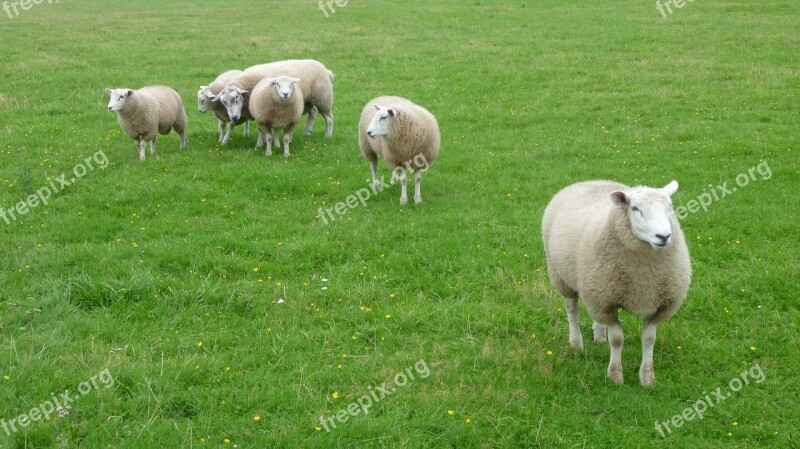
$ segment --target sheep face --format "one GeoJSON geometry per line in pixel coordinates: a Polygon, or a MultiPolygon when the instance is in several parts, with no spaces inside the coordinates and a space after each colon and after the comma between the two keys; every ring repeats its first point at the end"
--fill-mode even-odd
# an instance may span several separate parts
{"type": "Polygon", "coordinates": [[[656,249],[666,248],[672,241],[672,226],[674,214],[670,197],[678,189],[677,181],[673,181],[662,189],[640,188],[623,191],[615,191],[610,194],[612,202],[617,206],[627,208],[627,214],[630,224],[630,228],[635,237],[649,244],[656,249]]]}
{"type": "Polygon", "coordinates": [[[129,89],[108,89],[108,88],[104,90],[110,95],[110,100],[108,104],[108,112],[118,112],[124,109],[127,100],[129,96],[133,95],[133,91],[129,89]]]}
{"type": "Polygon", "coordinates": [[[299,78],[285,77],[270,79],[268,81],[273,84],[278,96],[281,100],[285,102],[289,102],[294,92],[294,87],[300,80],[299,78]]]}
{"type": "Polygon", "coordinates": [[[227,111],[229,118],[234,121],[238,121],[241,117],[245,99],[244,95],[249,92],[236,86],[226,86],[219,94],[211,100],[218,100],[223,104],[227,111]]]}
{"type": "Polygon", "coordinates": [[[198,111],[201,113],[205,113],[209,111],[211,106],[212,99],[214,95],[208,86],[201,86],[200,90],[197,92],[198,104],[198,111]]]}
{"type": "Polygon", "coordinates": [[[367,129],[367,135],[372,139],[388,135],[389,133],[389,121],[396,117],[396,111],[391,108],[386,108],[375,105],[377,111],[367,129]]]}

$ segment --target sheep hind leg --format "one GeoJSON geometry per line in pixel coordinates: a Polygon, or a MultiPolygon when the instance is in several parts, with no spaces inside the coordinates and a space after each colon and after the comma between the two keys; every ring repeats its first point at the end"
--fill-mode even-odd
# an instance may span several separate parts
{"type": "Polygon", "coordinates": [[[594,342],[599,343],[607,343],[607,326],[597,322],[593,322],[593,334],[594,342]]]}
{"type": "Polygon", "coordinates": [[[147,141],[143,140],[137,140],[135,141],[137,152],[138,150],[140,161],[144,161],[145,159],[145,153],[147,145],[147,141]]]}
{"type": "Polygon", "coordinates": [[[620,323],[615,313],[611,322],[607,323],[608,338],[610,349],[610,362],[607,371],[607,377],[613,382],[617,384],[623,384],[623,373],[621,361],[621,356],[624,340],[624,334],[620,323]]]}
{"type": "Polygon", "coordinates": [[[272,130],[269,126],[264,129],[264,139],[266,144],[266,148],[265,155],[268,156],[272,156],[272,130]]]}
{"type": "Polygon", "coordinates": [[[156,154],[157,134],[150,142],[150,154],[151,156],[155,156],[156,154]]]}
{"type": "Polygon", "coordinates": [[[400,204],[403,205],[407,204],[408,200],[407,193],[407,188],[408,178],[407,174],[405,170],[401,170],[398,176],[401,182],[401,191],[400,204]]]}
{"type": "Polygon", "coordinates": [[[644,387],[648,387],[654,384],[655,378],[653,363],[653,352],[656,335],[656,324],[647,319],[646,318],[641,332],[642,352],[642,363],[639,372],[640,384],[644,387]]]}
{"type": "Polygon", "coordinates": [[[577,295],[574,297],[565,297],[565,304],[567,312],[569,328],[569,341],[572,348],[581,350],[584,349],[584,345],[579,324],[579,308],[577,295]]]}
{"type": "Polygon", "coordinates": [[[318,114],[318,111],[315,105],[307,108],[304,112],[308,112],[308,118],[306,122],[305,126],[303,130],[303,135],[307,136],[311,134],[311,131],[315,121],[318,114]]]}
{"type": "MultiPolygon", "coordinates": [[[[293,134],[296,124],[292,123],[283,130],[284,136],[283,134],[284,148],[284,157],[290,157],[290,152],[289,148],[293,138],[293,134]]],[[[277,132],[276,135],[277,137],[277,132]]]]}

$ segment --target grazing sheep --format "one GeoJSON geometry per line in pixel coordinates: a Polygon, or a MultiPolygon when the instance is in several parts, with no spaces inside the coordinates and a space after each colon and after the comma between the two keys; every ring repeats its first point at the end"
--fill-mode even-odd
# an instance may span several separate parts
{"type": "Polygon", "coordinates": [[[156,142],[158,134],[167,134],[173,129],[180,135],[180,148],[184,150],[186,143],[185,135],[187,119],[181,98],[175,90],[166,86],[147,86],[137,90],[125,89],[104,89],[111,97],[108,106],[108,111],[118,113],[118,121],[121,127],[130,138],[134,140],[141,160],[145,160],[145,150],[147,142],[150,142],[150,153],[152,157],[156,154],[156,142]]]}
{"type": "Polygon", "coordinates": [[[657,324],[675,314],[687,295],[691,277],[691,264],[683,234],[673,211],[670,197],[677,191],[678,183],[673,181],[663,188],[629,187],[612,181],[590,181],[573,184],[556,194],[544,212],[542,228],[543,241],[551,283],[565,298],[572,348],[583,349],[583,343],[578,321],[578,297],[582,298],[593,320],[594,341],[605,342],[607,332],[610,345],[610,362],[606,375],[615,383],[623,383],[621,354],[624,337],[617,310],[621,308],[644,320],[641,336],[643,357],[639,373],[641,386],[650,386],[654,382],[653,353],[657,324]]]}
{"type": "Polygon", "coordinates": [[[247,68],[242,74],[230,81],[217,97],[225,106],[231,119],[249,115],[248,108],[248,96],[258,82],[265,78],[274,78],[280,76],[290,76],[301,80],[299,85],[304,95],[304,113],[310,114],[302,133],[309,136],[318,112],[322,114],[326,122],[326,137],[332,137],[333,121],[332,109],[333,105],[333,73],[317,60],[287,60],[272,63],[257,65],[247,68]]]}
{"type": "MultiPolygon", "coordinates": [[[[290,156],[290,150],[289,146],[292,140],[292,134],[302,115],[304,106],[302,90],[299,85],[301,79],[285,76],[275,78],[265,78],[255,86],[250,96],[249,107],[251,116],[253,116],[259,127],[259,138],[256,146],[259,147],[266,139],[266,156],[272,155],[272,132],[273,128],[284,130],[284,157],[290,156]]],[[[276,141],[278,134],[276,131],[275,137],[276,141]]]]}
{"type": "Polygon", "coordinates": [[[359,127],[359,143],[362,154],[370,163],[374,190],[378,190],[381,184],[377,176],[377,156],[381,155],[392,172],[392,185],[398,177],[402,187],[400,205],[407,203],[407,178],[406,169],[411,168],[414,173],[415,185],[414,203],[421,203],[421,175],[437,158],[440,147],[440,133],[437,121],[430,112],[406,99],[399,97],[384,96],[376,98],[367,103],[362,112],[359,127]]]}
{"type": "Polygon", "coordinates": [[[219,120],[219,142],[225,146],[228,142],[234,126],[244,123],[244,135],[249,135],[249,121],[240,118],[240,121],[231,121],[222,102],[211,100],[216,97],[229,81],[242,73],[242,70],[229,70],[219,75],[212,83],[207,86],[201,86],[197,94],[198,98],[198,109],[200,113],[207,113],[210,109],[219,120]]]}

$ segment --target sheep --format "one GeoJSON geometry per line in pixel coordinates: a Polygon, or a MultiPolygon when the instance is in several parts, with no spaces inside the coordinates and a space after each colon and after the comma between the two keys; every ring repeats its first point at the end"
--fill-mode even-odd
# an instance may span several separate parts
{"type": "Polygon", "coordinates": [[[237,119],[241,116],[249,116],[248,101],[249,94],[258,82],[265,78],[272,78],[280,76],[290,76],[301,80],[299,86],[304,95],[304,112],[309,114],[303,133],[310,136],[312,127],[318,113],[322,114],[326,122],[326,137],[332,137],[333,123],[333,84],[334,74],[318,61],[314,60],[287,60],[272,63],[257,65],[248,68],[240,75],[230,81],[217,97],[225,106],[230,117],[237,119]]]}
{"type": "Polygon", "coordinates": [[[657,324],[673,316],[682,304],[687,294],[691,278],[691,262],[682,231],[673,211],[670,197],[677,191],[678,183],[674,180],[663,188],[629,187],[613,181],[588,181],[574,184],[557,193],[546,208],[542,219],[542,236],[550,280],[554,287],[565,298],[571,346],[577,349],[584,349],[578,318],[578,297],[582,299],[593,321],[594,341],[606,343],[606,330],[610,347],[610,361],[606,376],[616,384],[623,383],[621,353],[624,339],[618,316],[619,307],[644,320],[641,333],[642,355],[639,377],[642,386],[647,387],[654,383],[653,354],[657,324]]]}
{"type": "MultiPolygon", "coordinates": [[[[302,90],[300,86],[300,79],[286,76],[274,78],[265,78],[257,84],[250,95],[249,108],[250,114],[255,120],[259,127],[259,138],[255,147],[259,147],[266,139],[266,156],[272,156],[272,128],[284,128],[284,157],[290,157],[290,151],[289,146],[292,140],[292,134],[302,115],[304,107],[302,90]]],[[[275,136],[276,142],[278,134],[276,131],[275,136]]]]}
{"type": "Polygon", "coordinates": [[[373,99],[367,103],[361,114],[359,128],[359,144],[362,155],[370,162],[374,191],[380,190],[381,185],[377,176],[377,157],[381,155],[392,172],[392,185],[398,177],[401,181],[401,189],[400,205],[407,204],[407,180],[406,169],[411,168],[414,174],[415,186],[414,200],[416,204],[421,203],[421,175],[437,159],[440,148],[440,132],[436,118],[430,112],[406,99],[399,97],[385,96],[373,99]]]}
{"type": "Polygon", "coordinates": [[[156,154],[156,143],[158,134],[167,134],[173,129],[180,135],[180,148],[184,149],[186,145],[185,133],[187,124],[187,118],[180,95],[172,88],[165,86],[147,86],[137,90],[125,89],[104,89],[110,96],[108,111],[117,113],[120,126],[130,138],[134,140],[139,154],[140,160],[144,161],[146,144],[150,141],[150,153],[152,157],[156,154]]]}
{"type": "Polygon", "coordinates": [[[207,86],[201,86],[197,93],[198,99],[198,111],[201,113],[207,113],[210,109],[219,120],[219,141],[222,145],[226,145],[230,138],[233,128],[237,125],[244,123],[244,135],[249,135],[249,121],[242,119],[238,121],[231,121],[224,106],[221,102],[212,100],[225,86],[231,80],[243,72],[240,70],[229,70],[219,75],[212,83],[207,86]]]}

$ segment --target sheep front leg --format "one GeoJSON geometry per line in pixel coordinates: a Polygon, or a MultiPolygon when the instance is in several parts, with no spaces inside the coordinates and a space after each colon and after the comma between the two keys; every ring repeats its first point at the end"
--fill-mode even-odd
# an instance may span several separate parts
{"type": "MultiPolygon", "coordinates": [[[[229,141],[231,135],[234,128],[235,127],[234,122],[230,121],[232,122],[227,123],[227,130],[224,135],[225,136],[221,136],[221,140],[220,141],[222,145],[226,145],[229,141]]],[[[225,127],[225,125],[222,126],[225,127]]]]}
{"type": "Polygon", "coordinates": [[[578,297],[565,297],[565,307],[567,311],[569,328],[569,341],[572,348],[581,350],[585,348],[583,342],[579,324],[579,312],[578,297]]]}
{"type": "Polygon", "coordinates": [[[250,130],[250,121],[248,120],[247,119],[244,123],[244,130],[243,135],[245,136],[249,136],[250,130]]]}
{"type": "Polygon", "coordinates": [[[259,124],[258,139],[256,144],[256,148],[259,148],[264,142],[264,137],[265,133],[264,128],[263,126],[259,124]]]}
{"type": "Polygon", "coordinates": [[[370,160],[370,166],[372,178],[372,183],[374,191],[377,192],[381,191],[381,184],[378,178],[377,173],[377,158],[373,159],[375,160],[370,160]]]}
{"type": "Polygon", "coordinates": [[[656,324],[647,319],[646,318],[641,332],[642,352],[642,363],[639,372],[640,384],[644,387],[649,387],[654,383],[655,379],[653,363],[653,352],[656,335],[656,324]]]}
{"type": "Polygon", "coordinates": [[[218,142],[224,144],[224,137],[226,133],[227,124],[228,123],[223,120],[219,120],[218,128],[219,134],[218,142]]]}
{"type": "MultiPolygon", "coordinates": [[[[284,157],[290,157],[290,152],[289,147],[293,137],[293,133],[297,123],[292,123],[283,129],[284,134],[283,138],[284,144],[284,157]]],[[[276,135],[277,137],[277,132],[276,135]]]]}
{"type": "Polygon", "coordinates": [[[273,146],[280,149],[281,145],[279,131],[275,130],[277,131],[273,134],[273,146]]]}
{"type": "Polygon", "coordinates": [[[624,339],[623,331],[620,323],[617,317],[615,316],[612,322],[607,323],[607,328],[610,351],[610,361],[607,372],[607,377],[613,382],[617,384],[623,384],[623,372],[621,362],[621,355],[624,339]]]}
{"type": "Polygon", "coordinates": [[[272,154],[272,130],[269,126],[264,129],[264,139],[266,143],[266,150],[265,155],[267,156],[271,156],[272,154]]]}
{"type": "Polygon", "coordinates": [[[332,112],[328,112],[323,114],[326,124],[326,131],[325,135],[327,139],[332,137],[333,123],[334,118],[332,112]]]}

